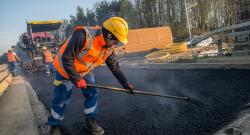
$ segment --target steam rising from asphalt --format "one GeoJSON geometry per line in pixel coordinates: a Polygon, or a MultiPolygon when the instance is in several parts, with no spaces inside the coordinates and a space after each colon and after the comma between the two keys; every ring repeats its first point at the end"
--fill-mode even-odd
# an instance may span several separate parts
{"type": "MultiPolygon", "coordinates": [[[[145,84],[151,84],[148,86],[143,88],[147,88],[151,92],[159,93],[160,94],[178,96],[183,97],[187,97],[189,98],[188,102],[196,106],[197,107],[201,107],[213,101],[210,101],[203,96],[196,92],[192,92],[192,89],[188,88],[181,83],[182,80],[180,78],[176,77],[178,75],[174,74],[170,74],[164,82],[164,84],[158,81],[156,81],[158,78],[152,81],[151,79],[145,79],[143,80],[147,83],[145,84]],[[201,102],[204,101],[205,99],[205,102],[201,102]]],[[[177,104],[186,102],[181,100],[175,99],[170,99],[159,97],[154,97],[160,105],[165,105],[176,111],[177,110],[178,110],[177,104]]],[[[152,76],[145,76],[147,77],[151,77],[152,79],[152,76]]],[[[166,78],[162,78],[160,79],[164,79],[166,78]]],[[[192,85],[195,85],[195,81],[194,84],[192,85]]]]}

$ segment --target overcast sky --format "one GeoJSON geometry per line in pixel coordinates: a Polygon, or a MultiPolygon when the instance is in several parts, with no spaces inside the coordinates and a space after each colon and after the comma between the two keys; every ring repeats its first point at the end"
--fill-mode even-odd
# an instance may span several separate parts
{"type": "Polygon", "coordinates": [[[28,21],[47,20],[55,20],[68,19],[71,14],[75,16],[76,10],[76,9],[78,5],[82,7],[86,10],[86,8],[92,9],[95,3],[101,0],[0,0],[0,55],[8,49],[11,45],[15,45],[18,40],[20,34],[24,32],[26,32],[26,20],[28,21]]]}

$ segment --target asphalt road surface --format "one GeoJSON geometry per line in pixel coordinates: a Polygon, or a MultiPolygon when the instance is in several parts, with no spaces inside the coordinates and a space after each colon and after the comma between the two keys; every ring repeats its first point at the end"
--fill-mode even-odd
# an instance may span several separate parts
{"type": "MultiPolygon", "coordinates": [[[[99,110],[98,121],[105,129],[106,135],[203,135],[212,134],[217,130],[234,119],[239,112],[243,109],[246,104],[250,102],[250,70],[229,69],[225,70],[211,69],[185,69],[180,70],[176,69],[171,70],[128,68],[123,67],[123,70],[129,81],[133,84],[136,89],[146,91],[181,96],[187,96],[192,99],[190,103],[178,100],[157,97],[137,95],[132,95],[124,93],[104,91],[100,90],[99,97],[99,110]]],[[[73,92],[70,103],[67,108],[62,126],[63,134],[68,135],[88,135],[89,133],[83,127],[84,123],[83,104],[84,98],[79,90],[75,89],[73,92]]],[[[52,83],[55,77],[48,77],[42,72],[30,74],[27,78],[36,92],[39,98],[45,105],[48,110],[50,108],[53,95],[53,87],[52,83]]],[[[121,87],[117,81],[106,67],[100,67],[94,71],[98,83],[104,85],[121,87]]]]}

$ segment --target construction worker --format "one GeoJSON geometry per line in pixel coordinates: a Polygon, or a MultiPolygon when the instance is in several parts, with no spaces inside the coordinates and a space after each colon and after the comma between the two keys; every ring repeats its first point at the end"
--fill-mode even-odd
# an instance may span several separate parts
{"type": "Polygon", "coordinates": [[[12,72],[16,72],[16,63],[17,61],[21,61],[19,57],[17,56],[15,52],[14,53],[12,48],[10,48],[9,50],[8,48],[7,58],[9,65],[9,70],[12,72]]]}
{"type": "Polygon", "coordinates": [[[51,70],[53,66],[52,67],[53,58],[51,52],[46,48],[48,47],[42,47],[43,62],[44,62],[46,69],[46,74],[50,76],[50,70],[51,70]]]}
{"type": "Polygon", "coordinates": [[[129,89],[132,94],[134,89],[131,84],[129,84],[126,78],[120,69],[117,58],[114,52],[113,46],[117,45],[121,43],[126,44],[127,42],[128,26],[127,22],[123,19],[119,17],[111,17],[103,23],[103,26],[98,28],[94,28],[79,26],[75,27],[74,31],[72,35],[63,45],[56,56],[53,64],[56,70],[56,78],[54,82],[54,98],[52,102],[51,114],[48,118],[48,123],[51,127],[50,134],[57,134],[59,130],[58,126],[63,119],[63,115],[66,107],[69,102],[72,90],[74,86],[81,89],[83,95],[86,99],[84,103],[85,110],[84,111],[86,120],[85,121],[86,128],[90,130],[92,134],[96,135],[100,135],[104,134],[104,130],[101,126],[97,124],[96,120],[98,105],[97,101],[98,93],[97,88],[93,87],[87,87],[87,84],[96,84],[95,79],[91,71],[96,67],[106,62],[106,64],[124,88],[129,89]]]}

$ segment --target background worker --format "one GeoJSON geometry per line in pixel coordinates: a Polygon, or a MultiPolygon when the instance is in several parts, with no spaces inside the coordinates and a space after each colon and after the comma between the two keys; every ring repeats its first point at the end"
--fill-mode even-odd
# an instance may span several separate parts
{"type": "MultiPolygon", "coordinates": [[[[69,102],[73,86],[81,89],[82,93],[86,99],[84,103],[85,109],[84,111],[86,120],[85,122],[86,128],[90,130],[92,134],[96,135],[100,135],[104,134],[104,130],[101,126],[97,124],[96,120],[98,105],[97,101],[98,97],[98,92],[97,88],[93,87],[87,87],[87,83],[92,84],[96,84],[95,79],[91,71],[96,67],[106,62],[106,64],[124,88],[129,89],[132,94],[133,92],[133,86],[129,84],[126,78],[120,69],[117,58],[114,52],[113,46],[118,45],[118,42],[125,44],[127,43],[128,26],[127,22],[123,19],[119,17],[111,17],[103,23],[103,27],[98,28],[94,28],[79,26],[76,27],[72,35],[64,44],[60,49],[54,60],[54,66],[56,70],[56,78],[54,82],[54,98],[52,102],[51,114],[48,119],[48,124],[51,125],[51,129],[50,134],[56,134],[59,130],[58,126],[63,119],[63,115],[66,107],[69,102]]],[[[109,79],[107,78],[101,78],[104,79],[109,79]]]]}
{"type": "Polygon", "coordinates": [[[48,47],[42,47],[42,51],[43,61],[45,65],[46,69],[46,74],[50,76],[50,70],[52,69],[53,65],[52,66],[53,58],[53,57],[51,53],[47,48],[48,47]]]}
{"type": "Polygon", "coordinates": [[[12,72],[16,72],[16,62],[19,61],[20,63],[21,60],[20,59],[13,50],[11,47],[9,50],[8,48],[7,58],[9,66],[9,70],[12,72]]]}

